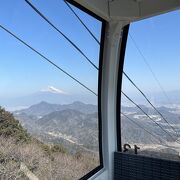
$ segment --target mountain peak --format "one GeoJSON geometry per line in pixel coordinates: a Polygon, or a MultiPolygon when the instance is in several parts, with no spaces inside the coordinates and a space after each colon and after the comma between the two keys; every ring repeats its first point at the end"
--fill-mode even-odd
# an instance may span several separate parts
{"type": "Polygon", "coordinates": [[[76,105],[85,105],[83,102],[79,101],[75,101],[71,104],[76,105]]]}
{"type": "Polygon", "coordinates": [[[44,105],[51,104],[45,101],[42,101],[39,103],[39,105],[43,105],[46,104],[44,105]]]}
{"type": "Polygon", "coordinates": [[[62,94],[66,95],[68,94],[64,91],[53,86],[49,86],[45,89],[42,89],[41,92],[46,92],[58,94],[62,94]]]}
{"type": "Polygon", "coordinates": [[[26,109],[18,111],[19,113],[23,113],[23,112],[27,114],[27,115],[42,116],[46,115],[47,114],[51,113],[55,111],[60,111],[68,109],[75,110],[76,110],[83,113],[89,114],[97,112],[97,107],[96,105],[86,104],[82,102],[78,101],[76,101],[71,104],[63,104],[65,105],[59,104],[52,104],[46,101],[42,101],[37,104],[35,104],[26,109]]]}

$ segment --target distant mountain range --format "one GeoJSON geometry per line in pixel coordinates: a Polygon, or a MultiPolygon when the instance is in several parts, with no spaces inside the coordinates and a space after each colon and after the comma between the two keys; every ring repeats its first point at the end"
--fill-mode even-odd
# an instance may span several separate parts
{"type": "MultiPolygon", "coordinates": [[[[170,108],[162,106],[160,107],[156,107],[156,108],[165,118],[166,119],[167,119],[169,123],[178,124],[180,124],[180,109],[178,108],[170,108]]],[[[133,115],[133,116],[131,114],[130,117],[135,117],[134,116],[133,112],[134,113],[140,115],[144,115],[144,114],[141,110],[136,107],[131,107],[121,106],[122,113],[123,112],[127,112],[127,113],[131,112],[133,115]]],[[[145,112],[150,115],[160,116],[157,111],[155,111],[152,107],[148,107],[144,105],[139,105],[143,110],[145,112]]],[[[162,123],[165,121],[162,119],[159,121],[162,123]]]]}
{"type": "MultiPolygon", "coordinates": [[[[28,107],[38,103],[42,101],[48,102],[52,104],[70,104],[77,100],[86,103],[92,104],[96,104],[97,103],[97,99],[95,96],[86,94],[85,93],[73,94],[61,92],[60,90],[53,87],[48,87],[50,88],[46,89],[30,94],[24,95],[25,96],[13,97],[0,97],[1,106],[5,107],[9,110],[17,110],[21,108],[22,107],[28,107]]],[[[162,92],[150,93],[145,93],[152,103],[157,106],[176,106],[180,104],[180,90],[175,90],[177,91],[172,91],[166,92],[166,93],[169,98],[167,99],[162,92]]],[[[132,98],[139,104],[146,104],[146,102],[144,98],[136,93],[127,93],[128,96],[132,98]]],[[[127,99],[122,97],[122,102],[127,105],[132,105],[127,99]]]]}
{"type": "Polygon", "coordinates": [[[70,143],[78,145],[83,146],[92,150],[97,150],[98,146],[98,123],[97,106],[95,105],[82,103],[77,101],[70,104],[61,105],[59,104],[51,104],[43,101],[37,104],[30,106],[29,108],[17,111],[14,111],[14,115],[30,133],[38,136],[47,141],[57,141],[59,142],[66,141],[70,143]]]}
{"type": "Polygon", "coordinates": [[[97,107],[96,105],[88,104],[83,103],[79,101],[76,101],[70,104],[63,104],[65,105],[57,104],[51,104],[44,101],[43,101],[39,103],[31,106],[29,108],[20,110],[19,111],[15,111],[15,113],[20,113],[20,114],[24,113],[28,115],[39,116],[43,116],[56,111],[60,111],[68,109],[76,110],[83,113],[88,114],[94,113],[97,112],[97,107]]]}
{"type": "Polygon", "coordinates": [[[57,93],[44,91],[40,91],[24,96],[7,98],[0,97],[1,106],[8,108],[9,110],[14,109],[19,109],[19,107],[28,107],[38,103],[42,101],[45,101],[54,104],[69,104],[73,102],[78,100],[82,102],[94,104],[95,103],[97,103],[97,99],[95,96],[81,93],[79,94],[73,94],[57,93]]]}
{"type": "MultiPolygon", "coordinates": [[[[97,106],[91,104],[87,104],[77,101],[70,104],[60,105],[62,104],[51,104],[44,101],[37,104],[30,106],[29,108],[17,111],[14,111],[14,115],[29,132],[33,135],[40,138],[44,141],[51,142],[58,142],[62,143],[67,147],[72,150],[76,147],[77,148],[85,148],[94,151],[98,151],[98,119],[97,106]]],[[[141,111],[134,107],[130,107],[122,106],[122,111],[130,118],[140,125],[140,127],[135,124],[126,118],[122,116],[122,143],[139,144],[162,144],[166,145],[169,143],[174,143],[171,137],[167,134],[162,131],[157,125],[144,115],[141,111]],[[143,127],[153,134],[156,136],[154,137],[152,136],[145,131],[141,127],[143,127]]],[[[174,128],[180,133],[180,113],[179,109],[175,108],[168,108],[163,106],[157,108],[174,128]]],[[[143,105],[140,105],[143,110],[153,118],[155,122],[159,124],[168,132],[176,139],[176,134],[172,130],[170,126],[159,116],[159,114],[152,109],[143,105]]]]}
{"type": "MultiPolygon", "coordinates": [[[[146,92],[148,93],[144,92],[144,93],[152,103],[156,106],[156,105],[159,106],[166,106],[164,105],[168,106],[171,105],[171,106],[175,105],[179,105],[180,103],[180,90],[174,90],[172,91],[166,91],[166,95],[162,92],[150,92],[152,93],[146,92]]],[[[136,92],[137,93],[127,93],[128,96],[132,98],[133,98],[133,100],[139,104],[146,104],[146,100],[145,99],[141,94],[136,92]]],[[[129,104],[129,102],[126,98],[122,96],[123,100],[122,102],[126,103],[124,104],[129,104]]]]}

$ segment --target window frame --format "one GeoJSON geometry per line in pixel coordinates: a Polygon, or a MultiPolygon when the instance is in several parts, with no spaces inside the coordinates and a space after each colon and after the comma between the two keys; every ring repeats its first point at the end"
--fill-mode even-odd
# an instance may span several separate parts
{"type": "Polygon", "coordinates": [[[122,38],[120,52],[119,62],[118,73],[117,90],[116,108],[116,126],[117,142],[117,151],[122,152],[122,148],[121,131],[121,96],[122,84],[122,80],[124,65],[125,56],[126,52],[126,48],[128,37],[129,30],[130,26],[130,24],[124,26],[122,34],[122,38]]]}
{"type": "Polygon", "coordinates": [[[98,81],[98,128],[99,152],[99,159],[100,165],[95,168],[91,171],[79,179],[82,180],[86,180],[93,176],[94,175],[102,169],[103,169],[104,165],[103,160],[103,152],[102,135],[102,119],[101,102],[101,93],[102,77],[102,73],[103,55],[104,48],[105,32],[107,22],[102,18],[98,16],[98,15],[87,9],[78,3],[73,0],[66,0],[66,2],[67,2],[91,16],[102,23],[101,32],[100,44],[99,59],[99,64],[98,81]]]}

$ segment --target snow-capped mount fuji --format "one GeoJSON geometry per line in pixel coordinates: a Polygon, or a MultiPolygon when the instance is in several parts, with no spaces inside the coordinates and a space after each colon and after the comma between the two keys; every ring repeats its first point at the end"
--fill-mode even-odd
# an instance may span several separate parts
{"type": "Polygon", "coordinates": [[[94,96],[88,94],[82,93],[77,94],[67,93],[53,87],[49,87],[48,89],[43,89],[34,93],[25,95],[23,96],[7,98],[0,98],[1,106],[2,106],[9,110],[13,109],[20,109],[15,107],[29,107],[40,102],[47,102],[53,104],[70,104],[76,101],[79,101],[91,104],[93,104],[97,103],[97,98],[94,96]]]}

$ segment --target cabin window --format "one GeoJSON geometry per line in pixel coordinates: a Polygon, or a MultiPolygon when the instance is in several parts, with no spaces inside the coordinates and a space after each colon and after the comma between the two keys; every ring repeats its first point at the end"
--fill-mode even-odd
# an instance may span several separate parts
{"type": "Polygon", "coordinates": [[[180,40],[180,21],[178,20],[180,17],[180,10],[168,13],[132,23],[131,23],[128,35],[122,78],[122,87],[119,91],[121,94],[120,118],[121,122],[121,145],[120,149],[125,153],[132,153],[159,158],[180,161],[180,86],[179,81],[180,73],[179,69],[180,65],[180,48],[179,44],[180,40]]]}
{"type": "Polygon", "coordinates": [[[100,114],[100,107],[98,107],[98,91],[99,74],[101,70],[101,60],[100,55],[102,31],[104,22],[99,18],[80,7],[76,3],[56,0],[41,1],[15,1],[7,0],[1,1],[0,10],[0,99],[0,151],[1,155],[0,160],[0,179],[18,178],[23,178],[54,179],[78,179],[82,177],[87,177],[98,171],[102,166],[100,114]]]}

